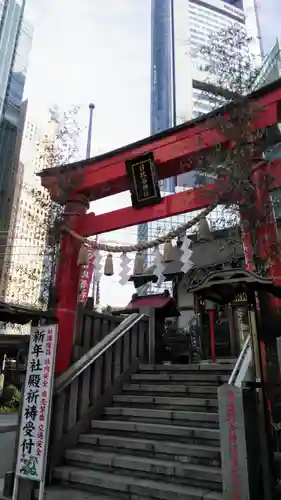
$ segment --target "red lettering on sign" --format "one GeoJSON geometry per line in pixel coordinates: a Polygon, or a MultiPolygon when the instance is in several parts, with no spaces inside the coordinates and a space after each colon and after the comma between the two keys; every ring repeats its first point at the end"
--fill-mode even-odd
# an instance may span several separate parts
{"type": "Polygon", "coordinates": [[[232,500],[241,500],[241,493],[240,495],[241,488],[238,475],[239,461],[237,446],[237,427],[235,405],[235,396],[234,392],[229,392],[227,396],[227,413],[228,435],[228,443],[230,459],[231,471],[231,480],[233,489],[232,494],[232,500]]]}

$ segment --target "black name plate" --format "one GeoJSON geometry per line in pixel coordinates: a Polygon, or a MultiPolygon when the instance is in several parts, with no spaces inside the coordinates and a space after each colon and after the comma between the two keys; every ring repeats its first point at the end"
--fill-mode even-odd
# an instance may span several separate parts
{"type": "Polygon", "coordinates": [[[153,154],[149,153],[130,160],[126,161],[126,168],[128,176],[130,180],[131,187],[130,191],[131,191],[132,206],[137,209],[159,203],[161,198],[156,168],[154,161],[153,154]]]}

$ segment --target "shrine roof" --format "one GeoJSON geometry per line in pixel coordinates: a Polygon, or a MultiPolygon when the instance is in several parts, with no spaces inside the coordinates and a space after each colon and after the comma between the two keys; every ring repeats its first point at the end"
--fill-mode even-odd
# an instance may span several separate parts
{"type": "MultiPolygon", "coordinates": [[[[193,263],[193,265],[190,272],[199,269],[211,269],[215,267],[244,257],[244,252],[242,244],[238,241],[234,243],[229,243],[226,239],[219,238],[208,241],[194,241],[191,246],[193,253],[191,258],[193,263]]],[[[166,263],[163,272],[167,282],[173,280],[175,277],[183,275],[182,268],[181,270],[182,264],[180,260],[181,256],[181,251],[179,246],[174,246],[171,261],[166,263]]],[[[155,266],[151,266],[141,275],[134,275],[130,277],[130,281],[133,281],[136,287],[142,286],[144,284],[150,282],[157,282],[158,278],[154,273],[155,266]]]]}
{"type": "Polygon", "coordinates": [[[3,355],[3,353],[7,354],[8,357],[16,357],[19,350],[23,350],[23,351],[27,352],[30,338],[30,335],[14,334],[7,334],[3,333],[5,334],[0,334],[0,351],[3,355]]]}
{"type": "Polygon", "coordinates": [[[19,324],[26,324],[33,320],[38,321],[43,318],[49,318],[53,315],[50,312],[21,306],[20,305],[7,303],[3,301],[0,301],[0,322],[6,323],[19,324]]]}
{"type": "Polygon", "coordinates": [[[281,298],[281,287],[277,285],[274,281],[261,275],[254,271],[249,271],[243,268],[238,268],[234,269],[223,269],[218,271],[214,270],[207,275],[198,280],[195,284],[188,287],[190,293],[200,294],[200,296],[219,304],[226,304],[232,301],[240,294],[246,294],[250,291],[265,292],[274,296],[274,297],[281,298]]]}
{"type": "Polygon", "coordinates": [[[179,312],[177,308],[176,304],[173,298],[165,292],[161,294],[153,294],[142,296],[135,294],[133,295],[132,299],[128,305],[127,305],[126,309],[140,309],[145,308],[164,309],[168,316],[179,316],[179,312]]]}
{"type": "MultiPolygon", "coordinates": [[[[182,124],[145,138],[112,151],[87,159],[63,165],[57,167],[47,168],[36,174],[41,177],[46,177],[51,176],[55,173],[61,173],[73,171],[78,169],[83,169],[90,165],[92,166],[104,160],[135,149],[147,144],[147,145],[162,138],[167,138],[172,135],[184,130],[189,129],[199,124],[201,124],[219,115],[227,112],[235,107],[236,103],[235,100],[221,107],[182,124]]],[[[273,82],[256,90],[247,96],[247,99],[255,99],[266,95],[281,87],[281,78],[273,82]]]]}

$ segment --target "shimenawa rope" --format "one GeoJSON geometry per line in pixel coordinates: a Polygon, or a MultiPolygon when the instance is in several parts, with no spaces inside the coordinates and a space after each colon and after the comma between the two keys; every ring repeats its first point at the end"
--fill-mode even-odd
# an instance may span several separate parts
{"type": "Polygon", "coordinates": [[[121,245],[112,246],[104,243],[99,243],[91,241],[85,238],[67,226],[63,226],[63,230],[69,233],[76,239],[80,241],[85,245],[99,250],[104,251],[111,253],[119,253],[140,252],[158,246],[163,243],[168,242],[183,234],[187,230],[194,226],[201,219],[205,217],[215,208],[217,204],[212,204],[191,220],[187,222],[163,236],[160,236],[152,241],[146,242],[141,242],[134,245],[129,245],[125,246],[121,245]]]}

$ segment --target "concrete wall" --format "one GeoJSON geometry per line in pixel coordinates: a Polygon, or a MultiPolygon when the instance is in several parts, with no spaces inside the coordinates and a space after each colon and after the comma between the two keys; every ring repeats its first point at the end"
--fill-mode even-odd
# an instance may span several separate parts
{"type": "Polygon", "coordinates": [[[0,451],[1,449],[0,458],[0,479],[4,478],[6,472],[11,471],[13,463],[15,442],[16,436],[16,431],[15,427],[17,424],[18,414],[12,414],[0,413],[0,451]]]}

